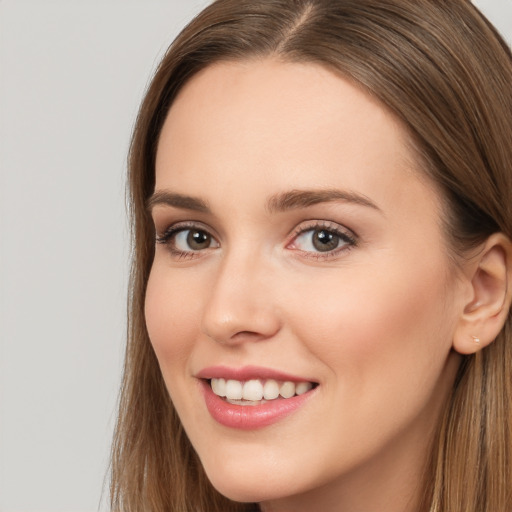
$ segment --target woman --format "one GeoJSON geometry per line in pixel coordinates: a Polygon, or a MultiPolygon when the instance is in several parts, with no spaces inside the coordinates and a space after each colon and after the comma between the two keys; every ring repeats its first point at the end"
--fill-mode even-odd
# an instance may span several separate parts
{"type": "Polygon", "coordinates": [[[130,155],[130,188],[135,235],[129,337],[119,419],[113,453],[112,502],[113,510],[204,511],[253,510],[276,511],[358,511],[503,512],[512,509],[511,421],[512,167],[512,57],[504,41],[469,1],[409,0],[219,0],[203,11],[180,35],[166,54],[149,88],[136,125],[130,155]]]}

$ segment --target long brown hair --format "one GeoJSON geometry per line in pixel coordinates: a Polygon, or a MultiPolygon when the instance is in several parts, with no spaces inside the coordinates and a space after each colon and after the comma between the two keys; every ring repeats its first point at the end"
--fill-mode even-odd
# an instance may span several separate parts
{"type": "MultiPolygon", "coordinates": [[[[234,503],[221,496],[211,486],[173,408],[147,334],[144,317],[144,295],[154,251],[154,231],[145,205],[153,191],[155,155],[160,131],[168,110],[181,87],[197,72],[215,62],[273,56],[286,61],[314,62],[331,68],[354,81],[392,110],[408,129],[425,172],[439,185],[446,203],[445,226],[454,254],[460,254],[495,232],[502,232],[512,239],[512,55],[504,40],[468,0],[216,0],[186,27],[167,51],[148,89],[136,123],[129,156],[129,185],[133,235],[133,260],[130,291],[128,340],[118,422],[112,451],[111,504],[115,512],[219,512],[257,510],[257,505],[234,503]]],[[[505,327],[494,342],[475,356],[465,356],[433,446],[431,463],[425,479],[423,510],[433,512],[504,512],[512,510],[512,322],[510,312],[505,327]]]]}

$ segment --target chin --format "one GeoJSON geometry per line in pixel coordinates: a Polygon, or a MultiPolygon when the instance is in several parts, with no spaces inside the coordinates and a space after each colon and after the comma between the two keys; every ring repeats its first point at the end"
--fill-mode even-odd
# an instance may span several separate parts
{"type": "Polygon", "coordinates": [[[237,481],[221,481],[217,478],[210,478],[209,476],[210,481],[215,489],[221,494],[232,501],[246,503],[258,503],[272,499],[276,499],[277,496],[270,494],[268,489],[261,488],[248,481],[243,482],[237,481]]]}
{"type": "Polygon", "coordinates": [[[260,470],[249,464],[245,464],[243,468],[237,467],[227,468],[225,465],[221,470],[217,467],[206,467],[205,470],[208,478],[215,489],[224,496],[233,501],[245,503],[258,503],[266,501],[275,500],[295,493],[297,490],[282,478],[275,478],[272,471],[268,469],[260,470]]]}

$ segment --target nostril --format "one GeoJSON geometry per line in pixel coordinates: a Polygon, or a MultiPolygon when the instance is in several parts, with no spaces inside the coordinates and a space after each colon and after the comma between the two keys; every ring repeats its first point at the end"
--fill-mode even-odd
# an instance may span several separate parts
{"type": "Polygon", "coordinates": [[[251,331],[241,331],[236,333],[230,338],[234,341],[238,341],[237,340],[243,341],[244,339],[249,341],[251,340],[256,341],[266,336],[261,333],[259,333],[251,331]]]}

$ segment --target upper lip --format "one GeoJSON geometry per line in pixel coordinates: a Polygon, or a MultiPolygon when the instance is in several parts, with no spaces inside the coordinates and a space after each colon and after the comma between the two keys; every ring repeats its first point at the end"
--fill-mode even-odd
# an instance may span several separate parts
{"type": "Polygon", "coordinates": [[[254,379],[272,379],[281,381],[302,382],[316,382],[308,378],[298,376],[270,368],[255,366],[246,366],[237,368],[219,365],[203,368],[194,376],[201,379],[221,378],[242,381],[246,381],[254,379]]]}

